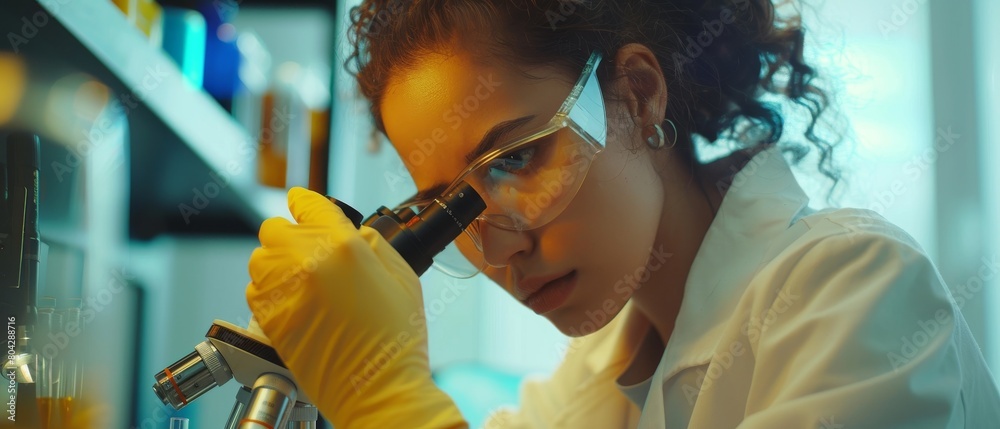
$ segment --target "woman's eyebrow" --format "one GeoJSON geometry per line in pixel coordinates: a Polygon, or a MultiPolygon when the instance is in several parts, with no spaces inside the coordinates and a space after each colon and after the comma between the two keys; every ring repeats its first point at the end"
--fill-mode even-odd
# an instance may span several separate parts
{"type": "MultiPolygon", "coordinates": [[[[480,156],[492,150],[496,144],[500,142],[512,132],[534,119],[536,115],[529,115],[522,117],[502,122],[495,125],[488,131],[477,145],[465,157],[465,165],[470,164],[480,156]]],[[[407,200],[407,202],[417,202],[431,199],[438,196],[445,191],[450,183],[436,183],[426,190],[422,190],[412,197],[407,200]]]]}
{"type": "Polygon", "coordinates": [[[470,164],[480,156],[495,148],[494,146],[513,131],[534,119],[536,115],[529,115],[523,117],[498,123],[489,130],[478,144],[465,156],[465,164],[470,164]]]}

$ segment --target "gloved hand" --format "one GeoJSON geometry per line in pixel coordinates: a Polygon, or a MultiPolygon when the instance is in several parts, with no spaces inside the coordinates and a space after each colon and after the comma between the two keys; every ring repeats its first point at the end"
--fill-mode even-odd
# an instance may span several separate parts
{"type": "Polygon", "coordinates": [[[337,428],[454,428],[467,426],[455,405],[432,381],[428,363],[427,338],[420,284],[415,272],[375,230],[363,226],[359,232],[337,206],[321,195],[302,188],[292,188],[288,194],[289,209],[297,224],[278,217],[265,220],[259,231],[261,246],[252,253],[249,264],[251,280],[246,291],[248,303],[260,327],[292,373],[300,389],[337,428]]]}

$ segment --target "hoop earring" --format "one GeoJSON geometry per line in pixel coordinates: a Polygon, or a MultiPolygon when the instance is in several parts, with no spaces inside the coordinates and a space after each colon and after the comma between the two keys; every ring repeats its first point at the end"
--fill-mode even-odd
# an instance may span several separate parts
{"type": "MultiPolygon", "coordinates": [[[[665,147],[666,143],[666,137],[663,128],[658,124],[654,124],[654,130],[656,134],[655,136],[650,136],[647,140],[647,144],[654,149],[660,149],[665,147]]],[[[664,120],[670,125],[673,131],[673,138],[668,148],[672,148],[676,145],[678,133],[675,124],[669,119],[664,120]]]]}
{"type": "Polygon", "coordinates": [[[671,126],[673,133],[673,138],[668,148],[672,148],[676,145],[679,135],[678,131],[673,121],[669,119],[666,119],[666,122],[671,126]]]}
{"type": "Polygon", "coordinates": [[[654,124],[653,127],[656,134],[647,138],[647,143],[650,147],[654,149],[658,149],[662,148],[665,144],[665,138],[664,133],[662,127],[658,124],[654,124]]]}

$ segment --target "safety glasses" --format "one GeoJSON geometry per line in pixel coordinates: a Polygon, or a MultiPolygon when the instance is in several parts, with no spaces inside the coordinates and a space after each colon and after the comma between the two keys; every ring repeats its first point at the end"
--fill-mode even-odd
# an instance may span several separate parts
{"type": "MultiPolygon", "coordinates": [[[[481,234],[484,223],[506,230],[521,231],[534,229],[543,226],[561,214],[577,194],[588,173],[596,155],[605,149],[607,133],[605,105],[596,73],[602,58],[596,51],[588,60],[580,77],[555,115],[544,127],[524,134],[477,158],[451,182],[443,196],[462,182],[468,182],[486,202],[486,210],[443,252],[436,257],[434,266],[450,276],[461,278],[473,277],[488,265],[483,253],[481,234]]],[[[434,201],[429,199],[421,201],[406,201],[393,211],[412,210],[417,213],[434,201]]]]}

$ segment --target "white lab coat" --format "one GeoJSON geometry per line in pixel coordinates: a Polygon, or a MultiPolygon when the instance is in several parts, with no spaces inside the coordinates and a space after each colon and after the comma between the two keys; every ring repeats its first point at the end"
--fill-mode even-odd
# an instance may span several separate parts
{"type": "MultiPolygon", "coordinates": [[[[1000,392],[959,310],[961,303],[952,297],[932,263],[912,238],[871,211],[851,209],[810,211],[807,198],[778,149],[760,151],[734,179],[692,265],[677,322],[653,377],[638,386],[621,386],[617,382],[649,325],[629,304],[608,326],[592,335],[574,340],[559,368],[549,378],[524,383],[520,408],[496,412],[485,426],[492,428],[738,428],[742,429],[803,428],[1000,428],[1000,392]]],[[[984,260],[983,281],[992,278],[1000,268],[995,260],[984,260]]]]}

